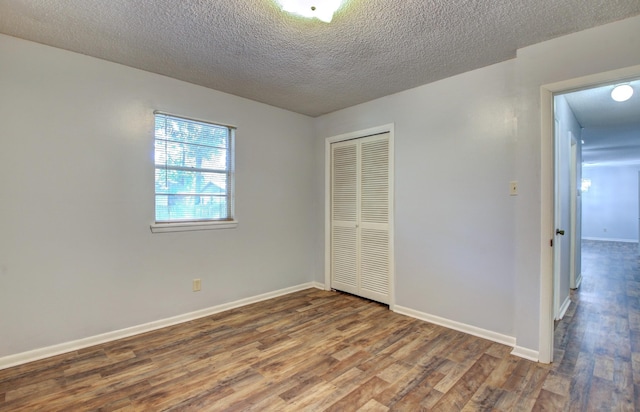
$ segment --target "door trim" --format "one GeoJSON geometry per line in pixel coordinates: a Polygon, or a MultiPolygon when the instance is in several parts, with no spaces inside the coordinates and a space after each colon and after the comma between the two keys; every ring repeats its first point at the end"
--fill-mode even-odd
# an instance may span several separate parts
{"type": "Polygon", "coordinates": [[[569,283],[570,289],[577,289],[576,276],[578,251],[581,250],[581,239],[578,239],[577,234],[578,220],[577,220],[578,198],[578,189],[577,185],[578,171],[577,157],[578,144],[577,140],[571,131],[569,131],[570,149],[570,237],[570,260],[569,283]]]}
{"type": "Polygon", "coordinates": [[[325,202],[324,231],[325,237],[324,250],[325,290],[331,290],[331,144],[337,142],[356,139],[383,133],[389,133],[389,164],[390,174],[389,197],[390,201],[389,218],[389,255],[390,287],[389,308],[393,311],[395,304],[395,264],[394,241],[394,172],[395,168],[394,161],[394,124],[391,123],[371,128],[347,133],[331,137],[325,138],[325,202]]]}
{"type": "MultiPolygon", "coordinates": [[[[562,139],[560,135],[561,125],[559,120],[554,114],[554,192],[554,229],[563,229],[564,222],[562,222],[562,203],[555,194],[562,193],[563,188],[560,173],[560,168],[561,164],[560,160],[561,143],[562,139]]],[[[561,298],[559,294],[560,286],[560,282],[562,271],[562,256],[563,252],[562,243],[562,238],[554,234],[553,239],[553,277],[554,281],[553,292],[553,315],[555,321],[560,319],[561,298]]],[[[554,98],[554,113],[556,110],[554,98]]]]}
{"type": "Polygon", "coordinates": [[[553,251],[549,244],[549,239],[554,239],[554,174],[553,170],[554,154],[553,150],[554,136],[553,94],[597,86],[640,76],[640,65],[595,74],[540,86],[541,140],[541,165],[540,169],[541,189],[540,266],[539,351],[538,360],[542,363],[551,363],[553,359],[554,322],[553,317],[553,251]]]}

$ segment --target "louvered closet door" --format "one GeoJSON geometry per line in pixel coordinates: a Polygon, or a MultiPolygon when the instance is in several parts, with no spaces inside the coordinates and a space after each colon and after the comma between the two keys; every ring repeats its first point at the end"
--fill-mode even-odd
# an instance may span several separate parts
{"type": "Polygon", "coordinates": [[[389,133],[333,144],[332,147],[332,287],[385,303],[390,303],[390,263],[389,218],[390,203],[389,192],[389,133]]]}
{"type": "Polygon", "coordinates": [[[361,143],[360,182],[360,222],[358,226],[360,230],[360,295],[380,302],[389,303],[390,290],[389,261],[389,143],[388,134],[364,138],[361,143]]]}
{"type": "Polygon", "coordinates": [[[357,235],[358,203],[357,197],[358,191],[358,147],[353,141],[339,142],[332,145],[332,185],[331,258],[332,288],[355,294],[358,293],[357,235]]]}

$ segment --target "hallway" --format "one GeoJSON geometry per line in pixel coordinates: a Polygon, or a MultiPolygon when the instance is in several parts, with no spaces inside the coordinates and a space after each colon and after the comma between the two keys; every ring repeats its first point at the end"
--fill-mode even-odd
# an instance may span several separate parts
{"type": "Polygon", "coordinates": [[[583,281],[579,289],[571,293],[572,302],[564,318],[558,323],[555,333],[554,363],[545,386],[554,381],[562,392],[568,390],[570,394],[569,410],[640,410],[640,279],[638,243],[592,241],[582,241],[582,261],[583,281]]]}

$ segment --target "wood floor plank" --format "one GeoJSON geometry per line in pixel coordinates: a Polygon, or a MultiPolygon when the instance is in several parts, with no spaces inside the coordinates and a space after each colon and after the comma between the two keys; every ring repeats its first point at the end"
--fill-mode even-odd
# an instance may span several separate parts
{"type": "Polygon", "coordinates": [[[635,403],[634,382],[634,374],[632,364],[623,359],[618,358],[614,360],[613,383],[614,390],[612,394],[613,399],[612,404],[618,409],[622,411],[631,411],[636,410],[636,407],[640,407],[640,404],[635,403]]]}
{"type": "Polygon", "coordinates": [[[344,397],[325,410],[328,412],[344,412],[355,411],[367,403],[388,386],[388,383],[376,376],[374,376],[344,397]]]}
{"type": "Polygon", "coordinates": [[[568,397],[560,395],[559,394],[542,389],[534,404],[533,411],[549,411],[553,412],[566,410],[566,406],[568,399],[568,397]]]}
{"type": "Polygon", "coordinates": [[[483,354],[457,381],[455,385],[449,389],[436,405],[434,405],[434,410],[446,411],[457,410],[462,410],[476,392],[498,364],[500,360],[489,355],[483,354]]]}
{"type": "Polygon", "coordinates": [[[336,392],[336,387],[332,384],[325,382],[321,382],[310,390],[287,403],[289,409],[295,411],[305,411],[324,410],[326,407],[319,406],[324,402],[337,399],[336,392]]]}
{"type": "Polygon", "coordinates": [[[599,355],[595,355],[595,359],[593,375],[596,377],[609,381],[613,381],[614,369],[614,359],[608,356],[599,355]]]}
{"type": "Polygon", "coordinates": [[[45,395],[45,394],[59,392],[63,387],[63,383],[61,379],[49,379],[49,380],[37,382],[29,385],[25,385],[15,389],[7,391],[5,395],[5,401],[7,402],[27,397],[30,394],[36,392],[45,395]]]}
{"type": "Polygon", "coordinates": [[[356,411],[358,412],[384,412],[389,411],[389,408],[381,404],[372,398],[371,400],[356,411]]]}
{"type": "Polygon", "coordinates": [[[273,394],[264,398],[256,403],[246,407],[246,411],[250,412],[275,411],[285,411],[287,407],[287,403],[283,400],[277,395],[273,394]]]}
{"type": "Polygon", "coordinates": [[[336,389],[330,396],[327,396],[323,399],[319,400],[314,409],[314,410],[323,411],[328,408],[364,383],[371,378],[369,374],[365,373],[356,367],[353,367],[330,382],[336,389]]]}
{"type": "Polygon", "coordinates": [[[410,367],[406,363],[402,362],[395,362],[384,369],[376,375],[380,378],[391,384],[396,382],[410,370],[410,367]]]}
{"type": "Polygon", "coordinates": [[[536,367],[537,368],[531,368],[528,374],[524,385],[519,392],[520,398],[527,399],[535,399],[539,394],[549,373],[548,369],[536,367]]]}
{"type": "MultiPolygon", "coordinates": [[[[423,370],[404,386],[394,385],[393,390],[396,394],[386,404],[393,410],[404,410],[411,411],[420,410],[422,401],[432,392],[438,393],[433,387],[442,379],[444,375],[437,371],[437,366],[427,371],[423,370]]],[[[377,398],[382,398],[382,394],[377,398]]]]}
{"type": "Polygon", "coordinates": [[[571,382],[571,377],[566,375],[561,374],[556,371],[550,371],[545,380],[542,389],[546,390],[559,395],[565,395],[569,393],[571,382]]]}
{"type": "Polygon", "coordinates": [[[502,389],[483,384],[475,393],[471,399],[464,406],[461,411],[467,412],[485,410],[490,410],[494,409],[501,399],[507,392],[502,389]]]}
{"type": "Polygon", "coordinates": [[[589,394],[591,387],[593,375],[594,361],[593,357],[586,353],[581,353],[577,361],[570,389],[570,410],[578,411],[586,409],[588,404],[589,394]]]}
{"type": "Polygon", "coordinates": [[[543,411],[640,410],[640,270],[636,250],[622,243],[586,241],[583,253],[583,282],[580,290],[571,293],[571,302],[564,319],[556,324],[553,365],[541,365],[510,355],[512,348],[391,312],[384,305],[342,293],[310,289],[249,305],[170,327],[0,371],[0,411],[50,410],[153,411],[229,410],[234,411],[418,411],[423,410],[472,411],[543,411]]]}
{"type": "MultiPolygon", "coordinates": [[[[238,388],[231,394],[224,399],[215,406],[221,409],[224,404],[224,409],[235,410],[253,409],[257,404],[261,404],[264,399],[270,397],[275,394],[283,405],[289,404],[283,400],[278,394],[286,391],[299,385],[301,381],[307,379],[312,375],[307,371],[300,371],[300,372],[286,379],[276,382],[266,379],[258,381],[250,387],[238,388]]],[[[276,403],[273,399],[271,403],[276,403]]]]}
{"type": "Polygon", "coordinates": [[[320,376],[327,381],[331,381],[335,379],[339,376],[355,367],[356,367],[364,361],[369,359],[373,356],[371,354],[358,348],[354,348],[358,350],[350,356],[339,361],[335,363],[329,368],[320,376]]]}
{"type": "Polygon", "coordinates": [[[393,408],[407,396],[417,388],[428,388],[429,391],[420,390],[423,399],[435,385],[442,380],[445,375],[439,371],[440,367],[449,361],[442,359],[435,359],[428,367],[423,367],[416,365],[394,383],[390,385],[383,391],[376,395],[375,399],[384,405],[393,408]]]}

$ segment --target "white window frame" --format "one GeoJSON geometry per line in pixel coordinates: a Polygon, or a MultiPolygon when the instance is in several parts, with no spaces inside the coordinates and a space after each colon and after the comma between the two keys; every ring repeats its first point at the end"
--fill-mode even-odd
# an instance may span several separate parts
{"type": "MultiPolygon", "coordinates": [[[[229,215],[229,219],[219,220],[212,219],[208,220],[182,221],[181,220],[162,222],[155,221],[150,225],[151,233],[157,233],[178,232],[223,229],[230,229],[238,227],[238,222],[235,217],[235,133],[236,127],[224,124],[167,113],[159,111],[154,111],[154,123],[157,114],[173,118],[207,124],[218,127],[224,127],[229,129],[229,142],[228,147],[229,155],[228,166],[229,180],[228,193],[229,215]]],[[[157,194],[154,188],[154,221],[155,219],[155,197],[157,194]]],[[[155,159],[153,163],[154,171],[156,167],[155,159]]],[[[154,142],[156,141],[155,132],[154,130],[154,142]]],[[[154,150],[154,160],[155,158],[155,148],[154,150]]]]}

